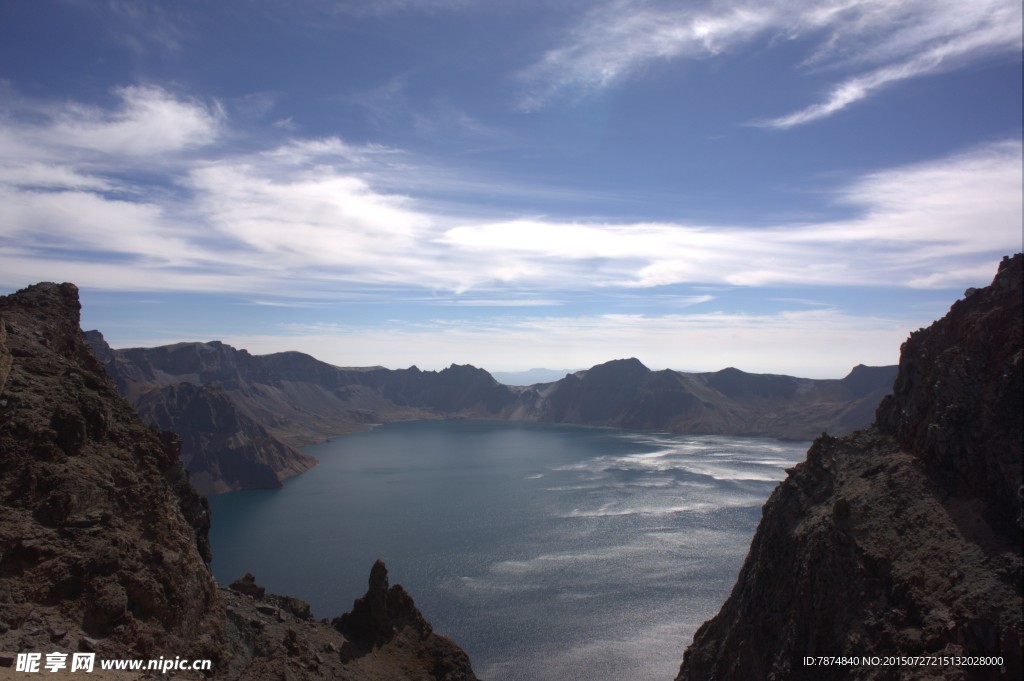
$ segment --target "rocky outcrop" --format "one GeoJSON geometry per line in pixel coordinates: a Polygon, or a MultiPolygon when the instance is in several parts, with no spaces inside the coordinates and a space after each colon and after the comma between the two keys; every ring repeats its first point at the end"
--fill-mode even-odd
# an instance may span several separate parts
{"type": "Polygon", "coordinates": [[[841,439],[822,435],[765,504],[762,519],[734,589],[718,615],[699,628],[684,656],[678,680],[816,679],[1018,679],[1022,672],[1022,563],[1020,534],[1022,347],[1022,256],[1004,260],[992,285],[956,303],[946,317],[904,343],[894,394],[879,406],[876,425],[841,439]],[[806,665],[805,656],[879,656],[881,663],[806,665]],[[943,657],[999,657],[1000,665],[949,664],[943,657]],[[890,664],[885,656],[938,657],[938,664],[890,664]]]}
{"type": "Polygon", "coordinates": [[[308,603],[295,597],[267,594],[252,575],[247,575],[222,592],[226,601],[227,627],[237,655],[230,661],[232,679],[341,679],[347,681],[477,681],[466,653],[448,639],[436,634],[412,603],[411,599],[399,585],[388,586],[386,566],[378,560],[371,571],[370,590],[356,602],[353,610],[330,623],[313,619],[308,603]],[[380,598],[381,590],[387,600],[381,621],[362,616],[361,604],[380,598]],[[343,634],[337,623],[343,619],[347,622],[343,634]]]}
{"type": "Polygon", "coordinates": [[[436,673],[438,678],[454,681],[471,681],[475,678],[472,674],[466,654],[446,639],[433,634],[431,626],[417,609],[411,596],[399,585],[389,585],[387,569],[383,562],[379,560],[372,567],[366,594],[354,602],[353,610],[332,621],[332,625],[351,642],[341,655],[360,656],[384,646],[393,645],[399,637],[413,635],[426,642],[422,655],[429,659],[429,665],[436,673]]]}
{"type": "MultiPolygon", "coordinates": [[[[78,327],[79,301],[74,285],[39,284],[0,299],[0,310],[12,363],[0,403],[0,641],[0,667],[13,662],[16,652],[95,652],[100,660],[119,658],[210,659],[217,679],[471,680],[475,678],[466,655],[448,640],[436,635],[413,607],[397,607],[390,640],[367,648],[361,643],[373,633],[351,626],[352,641],[326,621],[314,622],[308,605],[299,599],[268,594],[250,577],[234,589],[218,589],[209,571],[209,506],[189,483],[179,456],[179,439],[172,433],[145,426],[106,375],[78,327]]],[[[208,678],[201,674],[176,674],[176,678],[208,678]]]]}
{"type": "Polygon", "coordinates": [[[379,560],[372,566],[367,593],[355,601],[352,610],[335,619],[332,624],[348,638],[372,647],[391,641],[398,630],[406,626],[411,626],[423,636],[431,632],[430,626],[415,607],[412,599],[400,585],[389,586],[388,574],[384,562],[379,560]]]}
{"type": "Polygon", "coordinates": [[[108,380],[78,329],[79,302],[74,285],[42,284],[0,299],[0,313],[6,322],[7,342],[13,361],[0,408],[0,610],[5,625],[0,644],[5,649],[44,649],[56,644],[75,649],[87,639],[103,640],[102,649],[110,653],[177,648],[183,652],[204,653],[219,645],[219,634],[209,615],[216,598],[216,587],[207,566],[209,513],[205,500],[192,489],[180,464],[176,436],[144,427],[108,380]]]}

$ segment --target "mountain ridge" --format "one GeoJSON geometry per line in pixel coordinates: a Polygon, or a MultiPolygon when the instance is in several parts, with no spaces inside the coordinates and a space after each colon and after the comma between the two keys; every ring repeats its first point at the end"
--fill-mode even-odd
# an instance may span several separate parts
{"type": "MultiPolygon", "coordinates": [[[[768,374],[750,374],[734,368],[705,373],[650,370],[635,358],[613,360],[547,383],[512,388],[496,381],[485,369],[455,363],[441,370],[336,367],[296,351],[257,356],[216,341],[119,350],[111,349],[98,331],[89,331],[87,337],[121,391],[148,421],[183,434],[190,470],[205,493],[277,484],[259,467],[268,465],[279,481],[310,466],[288,450],[383,423],[414,419],[471,418],[577,424],[698,434],[746,435],[808,440],[824,431],[842,434],[865,425],[895,376],[895,367],[856,367],[843,379],[808,379],[768,374]],[[254,423],[239,439],[261,443],[238,470],[252,471],[253,475],[217,478],[219,452],[202,451],[201,444],[227,438],[227,433],[199,432],[196,419],[177,415],[172,387],[181,383],[206,386],[208,400],[228,405],[219,422],[249,418],[254,423]]],[[[240,452],[224,450],[223,457],[237,461],[240,452]]]]}

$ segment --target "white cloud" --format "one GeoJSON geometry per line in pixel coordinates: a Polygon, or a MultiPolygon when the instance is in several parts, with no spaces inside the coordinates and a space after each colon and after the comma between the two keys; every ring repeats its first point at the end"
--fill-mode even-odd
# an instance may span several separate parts
{"type": "Polygon", "coordinates": [[[263,276],[252,276],[236,269],[226,272],[210,268],[162,267],[151,261],[112,257],[102,254],[79,254],[71,255],[66,252],[48,252],[8,245],[0,245],[0,283],[12,289],[19,288],[38,281],[70,281],[83,288],[113,291],[159,292],[178,291],[201,293],[215,292],[244,294],[264,290],[267,279],[263,276]]]}
{"type": "Polygon", "coordinates": [[[299,167],[305,165],[328,168],[338,168],[365,173],[373,169],[369,162],[382,158],[402,155],[399,150],[375,144],[355,145],[350,144],[337,137],[324,138],[295,138],[283,145],[262,152],[246,162],[258,165],[267,172],[275,172],[274,167],[266,162],[282,164],[278,172],[286,167],[299,167]]]}
{"type": "Polygon", "coordinates": [[[759,33],[772,23],[773,11],[769,8],[733,5],[716,11],[697,5],[667,7],[634,0],[616,0],[599,6],[586,15],[581,23],[572,29],[564,44],[549,51],[539,61],[523,71],[519,76],[533,86],[523,102],[524,108],[531,109],[544,105],[549,98],[564,90],[587,92],[608,87],[653,61],[685,57],[711,56],[759,33]]]}
{"type": "Polygon", "coordinates": [[[112,113],[96,107],[69,105],[54,113],[54,121],[46,130],[52,142],[63,146],[114,155],[143,156],[181,150],[208,144],[216,138],[222,115],[218,108],[177,98],[161,88],[144,86],[131,86],[116,89],[115,93],[120,100],[120,107],[112,113]]]}
{"type": "Polygon", "coordinates": [[[870,174],[849,185],[841,194],[844,201],[870,209],[863,217],[822,229],[821,237],[866,242],[873,241],[902,242],[917,250],[931,246],[942,246],[949,249],[972,250],[978,248],[1012,250],[1021,247],[1021,227],[1022,147],[1019,140],[983,146],[953,157],[870,174]]]}
{"type": "Polygon", "coordinates": [[[788,128],[814,121],[831,115],[893,83],[910,78],[947,71],[961,66],[972,58],[999,51],[1019,50],[1021,45],[1021,21],[1018,3],[1015,17],[1011,7],[1005,6],[991,8],[991,14],[976,15],[969,10],[954,15],[960,17],[969,17],[973,20],[962,35],[949,32],[964,26],[936,25],[933,32],[909,29],[911,37],[880,48],[881,52],[891,54],[895,61],[890,64],[850,78],[835,86],[825,101],[790,114],[763,122],[765,127],[788,128]]]}
{"type": "Polygon", "coordinates": [[[421,303],[433,306],[482,307],[550,307],[562,305],[563,301],[553,298],[512,298],[490,297],[470,297],[453,297],[429,300],[421,303]]]}
{"type": "MultiPolygon", "coordinates": [[[[85,190],[35,191],[0,187],[0,238],[19,247],[24,257],[46,259],[60,257],[70,260],[114,260],[107,265],[113,271],[127,263],[119,262],[120,256],[129,256],[136,265],[145,265],[157,270],[201,263],[202,253],[196,253],[192,235],[182,233],[163,217],[162,209],[155,204],[115,199],[85,190]],[[54,255],[58,250],[63,256],[54,255]]],[[[7,264],[7,277],[20,268],[7,264]]]]}
{"type": "Polygon", "coordinates": [[[0,185],[14,186],[28,188],[63,188],[98,191],[112,190],[115,186],[105,178],[81,172],[73,166],[62,164],[49,164],[36,161],[20,161],[8,158],[0,168],[0,185]]]}
{"type": "MultiPolygon", "coordinates": [[[[841,191],[840,199],[861,208],[861,215],[841,222],[756,227],[642,223],[630,224],[581,224],[539,220],[464,225],[447,230],[445,237],[457,250],[473,252],[483,261],[491,258],[492,268],[513,263],[544,264],[540,276],[588,282],[591,286],[653,286],[680,283],[720,283],[751,286],[778,284],[869,285],[881,284],[909,286],[966,284],[965,276],[991,266],[994,255],[1020,250],[1022,227],[1022,152],[1020,142],[1004,142],[938,161],[873,174],[858,180],[841,191]]],[[[529,278],[529,271],[523,266],[520,278],[529,278]]]]}
{"type": "Polygon", "coordinates": [[[611,0],[596,7],[568,31],[562,43],[520,74],[529,87],[522,104],[527,110],[543,106],[559,94],[598,91],[636,74],[653,62],[685,58],[709,58],[748,44],[759,38],[819,40],[803,66],[847,72],[822,102],[761,124],[773,127],[791,127],[829,116],[893,83],[910,78],[960,67],[974,60],[994,54],[1019,55],[1022,43],[1021,4],[1016,0],[981,0],[969,3],[953,0],[786,0],[753,3],[746,0],[725,0],[718,2],[671,3],[648,0],[611,0]]]}
{"type": "Polygon", "coordinates": [[[1014,141],[980,147],[956,156],[868,175],[836,189],[835,200],[851,204],[857,213],[841,221],[760,226],[673,223],[576,221],[539,216],[499,220],[479,214],[471,203],[439,206],[390,188],[420,176],[419,195],[430,191],[432,176],[399,150],[373,145],[353,145],[337,138],[297,139],[261,152],[230,153],[211,143],[223,125],[212,108],[150,89],[124,88],[122,105],[112,112],[75,105],[44,107],[48,124],[7,122],[0,132],[0,247],[0,282],[17,287],[33,280],[78,277],[80,285],[102,288],[147,290],[216,290],[288,296],[326,295],[366,285],[460,293],[510,301],[554,299],[560,291],[605,291],[679,284],[718,285],[975,286],[997,256],[1021,249],[1021,142],[1014,141]],[[163,163],[147,163],[149,185],[125,178],[143,149],[158,143],[168,156],[163,163]],[[165,129],[172,130],[157,143],[141,139],[165,129]],[[99,150],[100,139],[111,140],[112,150],[99,150]]]}
{"type": "Polygon", "coordinates": [[[129,86],[113,89],[118,105],[111,109],[74,102],[54,103],[18,102],[0,113],[0,160],[8,164],[28,165],[34,162],[66,167],[71,163],[79,164],[78,171],[95,170],[112,158],[111,167],[117,169],[143,158],[148,165],[156,162],[154,156],[169,155],[209,145],[217,139],[225,120],[220,107],[177,96],[157,86],[129,86]]]}
{"type": "Polygon", "coordinates": [[[214,162],[190,172],[188,183],[196,194],[192,209],[213,232],[229,240],[237,250],[232,255],[240,265],[261,270],[270,278],[306,277],[367,283],[409,283],[414,276],[420,285],[441,285],[445,282],[429,275],[434,254],[429,241],[434,218],[415,209],[408,197],[377,192],[363,179],[354,174],[328,166],[298,167],[295,161],[308,151],[301,146],[275,155],[288,160],[288,172],[281,174],[279,166],[262,159],[214,162]]]}

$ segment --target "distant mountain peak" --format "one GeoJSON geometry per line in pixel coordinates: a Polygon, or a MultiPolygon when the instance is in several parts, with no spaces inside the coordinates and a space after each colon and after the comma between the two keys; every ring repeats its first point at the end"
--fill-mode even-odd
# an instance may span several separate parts
{"type": "Polygon", "coordinates": [[[641,375],[649,373],[651,370],[638,359],[634,357],[612,360],[596,365],[587,371],[587,376],[592,377],[596,375],[613,372],[622,374],[641,375]]]}

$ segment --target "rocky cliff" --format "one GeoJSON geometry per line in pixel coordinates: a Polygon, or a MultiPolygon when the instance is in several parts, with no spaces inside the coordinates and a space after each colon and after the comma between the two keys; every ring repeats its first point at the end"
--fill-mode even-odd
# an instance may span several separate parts
{"type": "Polygon", "coordinates": [[[272,436],[254,419],[240,412],[236,405],[222,390],[207,384],[178,383],[149,391],[136,400],[136,408],[143,421],[177,433],[182,441],[181,456],[192,483],[199,493],[208,494],[244,489],[280,487],[283,479],[312,468],[317,460],[272,436]]]}
{"type": "Polygon", "coordinates": [[[215,585],[205,566],[210,557],[207,536],[209,513],[205,501],[191,488],[178,460],[176,437],[145,428],[111,385],[78,330],[78,297],[74,286],[45,284],[0,299],[0,313],[6,328],[6,344],[13,361],[0,401],[0,534],[0,592],[4,640],[80,646],[85,637],[102,638],[111,651],[155,649],[161,643],[187,650],[212,644],[216,637],[207,615],[215,599],[215,585]]]}
{"type": "Polygon", "coordinates": [[[876,406],[891,387],[896,367],[857,367],[843,380],[813,380],[787,376],[751,374],[732,368],[713,373],[652,372],[636,359],[612,361],[550,383],[515,389],[496,382],[488,372],[468,365],[453,365],[441,371],[338,368],[296,351],[258,357],[215,341],[113,351],[97,331],[86,335],[123,395],[135,404],[144,420],[176,431],[184,438],[183,455],[196,486],[205,493],[273,485],[315,463],[293,448],[381,423],[411,419],[446,418],[479,418],[553,422],[707,434],[749,435],[808,440],[824,430],[843,434],[868,424],[876,406]]]}
{"type": "Polygon", "coordinates": [[[1021,453],[1022,449],[1022,255],[1003,260],[991,287],[970,291],[940,322],[917,332],[904,344],[894,394],[883,401],[872,427],[840,439],[823,435],[771,496],[734,589],[719,614],[699,629],[685,655],[677,681],[772,679],[1019,679],[1022,673],[1021,453]],[[806,664],[805,656],[859,656],[860,664],[806,664]],[[1002,664],[974,665],[943,662],[955,656],[1000,658],[1002,664]],[[886,656],[922,656],[927,663],[891,663],[886,656]],[[879,656],[878,662],[864,663],[863,656],[879,656]]]}
{"type": "MultiPolygon", "coordinates": [[[[327,622],[313,622],[307,605],[298,599],[217,588],[209,570],[209,507],[190,485],[179,457],[179,441],[174,434],[143,425],[130,405],[120,397],[78,328],[78,290],[69,284],[41,284],[0,299],[0,370],[0,490],[0,668],[11,666],[17,652],[95,652],[99,659],[177,657],[212,660],[215,679],[446,679],[457,681],[475,679],[466,655],[451,642],[433,633],[406,593],[388,601],[387,615],[372,632],[353,625],[344,633],[327,622]],[[382,627],[387,638],[374,638],[382,627]]],[[[370,591],[380,587],[380,567],[370,591]]]]}
{"type": "MultiPolygon", "coordinates": [[[[87,341],[117,386],[119,392],[133,403],[144,422],[177,433],[182,440],[181,455],[194,487],[203,494],[249,489],[280,487],[283,480],[313,467],[318,461],[274,435],[251,413],[241,408],[246,403],[232,396],[231,387],[242,386],[237,358],[248,359],[250,355],[221,344],[183,344],[160,349],[175,373],[155,369],[149,362],[136,362],[127,354],[112,350],[99,331],[88,331],[87,341]]],[[[263,417],[274,422],[282,417],[268,413],[263,417]]]]}

